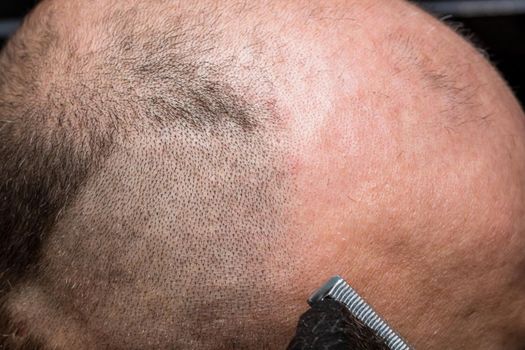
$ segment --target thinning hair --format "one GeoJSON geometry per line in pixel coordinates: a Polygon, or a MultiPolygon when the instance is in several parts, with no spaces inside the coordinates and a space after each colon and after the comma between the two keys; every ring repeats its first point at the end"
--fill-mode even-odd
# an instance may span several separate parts
{"type": "MultiPolygon", "coordinates": [[[[225,347],[248,347],[254,343],[262,344],[277,336],[271,323],[254,332],[250,325],[261,323],[250,318],[251,312],[265,296],[264,285],[269,284],[267,260],[284,261],[285,253],[278,250],[284,229],[284,213],[291,189],[291,182],[282,162],[285,142],[279,134],[280,118],[270,98],[246,97],[226,63],[222,66],[207,62],[203,53],[215,48],[205,27],[190,30],[179,20],[160,28],[142,20],[139,5],[123,8],[109,6],[105,16],[91,20],[95,38],[79,37],[77,32],[64,30],[57,19],[58,8],[46,2],[24,24],[0,55],[0,282],[2,305],[0,316],[0,343],[5,348],[31,348],[47,343],[45,331],[25,330],[13,316],[21,311],[9,307],[9,301],[28,285],[44,294],[58,314],[81,325],[85,332],[99,337],[95,346],[106,348],[216,347],[222,342],[225,347]],[[121,324],[108,327],[109,319],[121,324]],[[232,324],[241,317],[243,325],[232,324]],[[246,335],[233,336],[244,329],[246,335]]],[[[41,327],[54,326],[52,311],[41,327]]]]}

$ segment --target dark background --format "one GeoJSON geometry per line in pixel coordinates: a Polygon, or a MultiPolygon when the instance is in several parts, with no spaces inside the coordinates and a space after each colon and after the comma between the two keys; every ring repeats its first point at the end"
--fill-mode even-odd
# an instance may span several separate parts
{"type": "MultiPolygon", "coordinates": [[[[492,61],[503,74],[521,101],[525,105],[525,0],[428,0],[424,1],[413,1],[435,13],[437,17],[445,18],[455,27],[460,26],[462,33],[470,37],[475,43],[486,51],[492,61]]],[[[16,28],[19,21],[35,4],[37,0],[0,0],[0,47],[4,44],[6,37],[16,28]]]]}

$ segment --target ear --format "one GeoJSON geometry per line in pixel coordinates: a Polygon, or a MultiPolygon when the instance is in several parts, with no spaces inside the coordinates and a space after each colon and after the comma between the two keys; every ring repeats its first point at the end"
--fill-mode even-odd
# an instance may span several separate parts
{"type": "Polygon", "coordinates": [[[81,350],[93,348],[94,342],[82,328],[81,323],[70,316],[66,316],[62,310],[51,302],[53,298],[45,293],[42,288],[27,284],[9,293],[4,297],[0,307],[0,349],[8,350],[12,349],[23,350],[66,349],[76,349],[81,350]]]}

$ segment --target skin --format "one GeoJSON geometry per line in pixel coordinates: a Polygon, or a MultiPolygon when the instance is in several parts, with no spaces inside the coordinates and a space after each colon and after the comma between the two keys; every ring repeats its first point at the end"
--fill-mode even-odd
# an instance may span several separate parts
{"type": "MultiPolygon", "coordinates": [[[[330,74],[320,80],[332,82],[331,106],[327,110],[304,107],[292,123],[303,153],[297,163],[302,205],[296,217],[311,240],[303,251],[316,251],[317,255],[309,258],[326,267],[319,277],[343,271],[343,275],[417,348],[474,348],[493,349],[518,347],[523,344],[524,298],[524,143],[523,113],[508,89],[487,62],[471,47],[448,29],[405,3],[379,3],[354,11],[360,25],[336,23],[336,33],[319,33],[330,74]],[[304,119],[315,125],[316,142],[305,136],[304,119]],[[354,40],[361,35],[345,35],[354,30],[369,40],[354,40]],[[422,73],[436,76],[423,78],[422,73]]],[[[319,101],[318,90],[329,90],[314,79],[312,93],[297,101],[319,101]]]]}
{"type": "MultiPolygon", "coordinates": [[[[219,65],[234,56],[228,69],[235,73],[235,87],[250,96],[267,92],[281,117],[279,126],[287,141],[280,162],[293,177],[294,196],[286,209],[286,223],[280,253],[266,255],[262,264],[272,269],[258,287],[277,297],[266,308],[251,307],[252,317],[240,321],[256,330],[259,320],[280,329],[271,345],[282,349],[291,338],[298,315],[306,309],[306,297],[331,275],[340,274],[362,295],[417,349],[517,349],[524,344],[525,322],[525,127],[523,111],[504,82],[480,53],[444,25],[404,1],[368,1],[331,1],[329,5],[297,1],[250,5],[199,2],[197,6],[159,4],[145,10],[144,20],[159,26],[170,19],[170,10],[196,22],[205,18],[199,11],[212,8],[222,15],[213,25],[214,49],[203,54],[203,60],[219,65]],[[259,82],[257,93],[248,88],[252,82],[259,82]]],[[[95,341],[97,333],[88,334],[62,310],[58,311],[45,300],[46,292],[28,282],[12,298],[10,309],[23,321],[45,319],[46,329],[36,327],[33,332],[57,348],[79,348],[95,341]]],[[[103,41],[90,23],[104,12],[103,6],[75,1],[45,1],[34,17],[60,12],[58,29],[80,38],[78,52],[88,52],[103,41]]],[[[133,179],[136,159],[125,154],[113,155],[102,173],[133,179]]],[[[67,217],[47,248],[48,271],[58,273],[61,264],[56,254],[68,229],[67,217]]],[[[129,149],[140,148],[158,156],[162,149],[149,134],[127,139],[129,149]]],[[[86,188],[103,188],[106,183],[95,176],[86,188]]],[[[116,333],[122,318],[111,309],[116,333]]],[[[78,212],[90,206],[89,194],[79,206],[78,212]]],[[[158,324],[169,332],[170,322],[158,324]]],[[[166,158],[167,167],[177,159],[166,158]]],[[[158,292],[164,296],[172,291],[168,289],[158,292]]],[[[165,203],[157,202],[152,205],[162,208],[165,203]]],[[[125,300],[141,303],[141,298],[125,300]]],[[[93,211],[94,218],[104,215],[93,211]]]]}

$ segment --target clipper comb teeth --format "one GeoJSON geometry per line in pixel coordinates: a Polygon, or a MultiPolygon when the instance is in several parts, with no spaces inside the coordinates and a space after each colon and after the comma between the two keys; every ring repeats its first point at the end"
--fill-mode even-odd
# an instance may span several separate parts
{"type": "Polygon", "coordinates": [[[392,350],[410,350],[410,347],[373,309],[341,276],[334,276],[329,280],[308,299],[310,306],[326,298],[332,299],[345,305],[352,315],[361,321],[367,326],[376,332],[392,350]]]}

